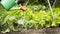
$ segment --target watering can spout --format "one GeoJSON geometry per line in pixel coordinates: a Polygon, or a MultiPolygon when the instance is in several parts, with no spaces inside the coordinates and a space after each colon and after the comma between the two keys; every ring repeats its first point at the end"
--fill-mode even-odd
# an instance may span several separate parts
{"type": "Polygon", "coordinates": [[[2,0],[1,3],[3,7],[7,10],[8,10],[14,6],[17,2],[16,0],[2,0]]]}

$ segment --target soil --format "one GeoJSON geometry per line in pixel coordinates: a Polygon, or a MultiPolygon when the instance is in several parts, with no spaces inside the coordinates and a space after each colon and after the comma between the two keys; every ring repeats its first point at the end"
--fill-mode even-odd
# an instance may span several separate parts
{"type": "MultiPolygon", "coordinates": [[[[48,28],[46,29],[45,27],[44,29],[40,29],[36,30],[32,29],[26,30],[19,32],[11,32],[5,34],[60,34],[60,28],[48,28]]],[[[0,34],[2,34],[1,31],[0,34]]]]}

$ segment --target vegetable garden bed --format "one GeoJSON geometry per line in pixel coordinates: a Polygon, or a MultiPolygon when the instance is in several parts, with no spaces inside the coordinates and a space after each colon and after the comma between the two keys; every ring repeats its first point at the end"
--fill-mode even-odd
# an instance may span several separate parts
{"type": "Polygon", "coordinates": [[[49,10],[45,11],[42,10],[38,11],[32,11],[29,7],[26,11],[18,10],[13,10],[6,12],[3,14],[1,14],[0,18],[0,22],[1,32],[7,34],[59,34],[60,30],[60,28],[53,28],[59,26],[60,24],[60,18],[59,20],[60,14],[60,9],[58,8],[53,8],[54,18],[55,18],[53,22],[52,23],[52,18],[50,13],[49,10]],[[52,28],[51,29],[51,27],[52,27],[52,28]],[[12,32],[11,33],[11,31],[12,31],[12,32]],[[8,32],[10,33],[7,33],[8,32]]]}
{"type": "MultiPolygon", "coordinates": [[[[54,28],[47,28],[34,30],[34,29],[25,30],[20,32],[14,32],[4,33],[7,34],[60,34],[60,27],[56,27],[54,28]]],[[[0,34],[2,34],[1,32],[0,34]]]]}
{"type": "MultiPolygon", "coordinates": [[[[55,2],[57,6],[57,4],[55,0],[53,0],[53,2],[51,2],[51,0],[47,0],[47,1],[45,0],[44,1],[41,0],[39,1],[39,0],[34,0],[31,2],[29,0],[27,1],[26,5],[23,3],[22,4],[26,6],[23,6],[19,4],[19,5],[16,4],[16,6],[13,7],[11,7],[12,9],[9,10],[9,11],[6,11],[6,9],[4,9],[4,7],[1,5],[1,3],[0,3],[0,34],[60,34],[60,8],[55,7],[55,2]],[[46,2],[48,2],[46,3],[46,2]],[[35,5],[35,4],[37,4],[35,5]],[[48,6],[50,6],[48,7],[48,6]],[[18,8],[18,7],[20,7],[18,8]],[[34,1],[34,2],[33,1],[34,1]],[[46,1],[46,2],[45,1],[46,1]],[[32,2],[33,2],[33,3],[32,2]],[[44,2],[44,3],[43,2],[44,2]],[[46,5],[45,5],[46,4],[46,5]],[[14,8],[15,7],[15,8],[14,8]],[[17,8],[16,8],[17,7],[17,8]],[[55,7],[55,8],[54,7],[55,7]],[[50,10],[49,9],[50,9],[50,10]]],[[[10,6],[10,4],[9,4],[8,5],[6,4],[6,8],[7,6],[10,6]]],[[[9,1],[8,3],[10,3],[9,1]]],[[[0,0],[1,1],[1,0],[0,0]]],[[[11,3],[12,4],[12,3],[11,3]]],[[[58,3],[59,4],[59,3],[58,3]]],[[[12,6],[12,5],[11,5],[12,6]]],[[[9,8],[9,7],[8,7],[9,8]]]]}

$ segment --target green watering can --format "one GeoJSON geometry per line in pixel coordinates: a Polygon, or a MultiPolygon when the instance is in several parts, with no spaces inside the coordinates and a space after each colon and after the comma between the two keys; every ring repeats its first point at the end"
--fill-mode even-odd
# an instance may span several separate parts
{"type": "Polygon", "coordinates": [[[14,6],[17,2],[17,0],[2,0],[1,3],[3,7],[7,10],[8,10],[14,6]]]}

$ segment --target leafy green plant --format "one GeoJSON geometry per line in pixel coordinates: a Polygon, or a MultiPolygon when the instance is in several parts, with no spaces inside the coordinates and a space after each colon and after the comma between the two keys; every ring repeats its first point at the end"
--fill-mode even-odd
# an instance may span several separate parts
{"type": "Polygon", "coordinates": [[[20,31],[26,29],[34,29],[47,28],[59,26],[60,22],[60,8],[53,8],[54,17],[54,21],[52,23],[52,18],[49,10],[45,11],[37,11],[35,12],[30,9],[32,8],[29,8],[25,11],[19,10],[15,10],[9,11],[5,13],[0,16],[0,26],[2,29],[3,34],[4,33],[12,31],[20,31]]]}

